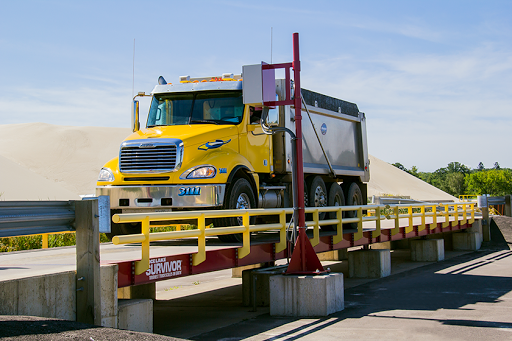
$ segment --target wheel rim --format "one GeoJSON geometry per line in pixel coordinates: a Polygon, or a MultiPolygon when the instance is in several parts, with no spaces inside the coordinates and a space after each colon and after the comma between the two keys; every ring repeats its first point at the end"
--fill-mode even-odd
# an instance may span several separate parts
{"type": "Polygon", "coordinates": [[[317,186],[315,190],[314,199],[315,207],[324,207],[327,205],[326,200],[326,194],[321,186],[317,186]]]}
{"type": "MultiPolygon", "coordinates": [[[[249,209],[251,208],[249,196],[245,193],[241,193],[238,197],[236,203],[236,209],[249,209]]],[[[243,217],[239,216],[241,217],[237,217],[238,224],[241,226],[243,225],[243,217]]]]}
{"type": "Polygon", "coordinates": [[[334,199],[334,206],[341,206],[341,196],[337,194],[334,199]]]}
{"type": "Polygon", "coordinates": [[[353,206],[354,205],[362,205],[362,199],[357,193],[353,193],[355,194],[352,197],[353,206]]]}

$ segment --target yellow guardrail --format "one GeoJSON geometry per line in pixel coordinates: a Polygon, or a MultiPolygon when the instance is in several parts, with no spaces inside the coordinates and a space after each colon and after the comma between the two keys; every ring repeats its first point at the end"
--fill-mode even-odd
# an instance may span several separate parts
{"type": "MultiPolygon", "coordinates": [[[[113,223],[142,223],[142,232],[138,234],[116,236],[111,240],[115,244],[141,243],[142,249],[142,255],[141,260],[135,262],[135,275],[143,274],[149,267],[149,246],[151,241],[160,241],[187,238],[198,238],[198,252],[192,255],[192,265],[197,265],[206,260],[206,237],[241,233],[243,237],[242,247],[238,248],[238,258],[242,258],[250,254],[250,233],[273,230],[279,232],[279,242],[275,243],[275,252],[279,253],[286,248],[287,214],[293,214],[293,208],[277,208],[273,209],[224,210],[191,211],[117,214],[113,216],[113,223]],[[150,224],[165,221],[182,220],[185,219],[197,219],[197,230],[192,230],[161,232],[150,233],[150,224]],[[205,219],[218,218],[229,218],[232,217],[242,217],[242,226],[219,227],[207,229],[205,223],[205,219]],[[279,223],[251,225],[250,218],[258,216],[279,216],[279,223]]],[[[333,237],[333,245],[343,241],[343,225],[357,223],[357,230],[354,234],[355,242],[363,237],[363,223],[375,221],[375,228],[372,232],[372,239],[381,235],[381,220],[395,220],[394,226],[391,230],[391,235],[396,235],[399,231],[400,225],[399,220],[405,218],[409,219],[405,232],[409,234],[413,229],[413,218],[421,217],[419,231],[423,231],[427,227],[432,230],[437,227],[438,217],[444,217],[442,228],[448,227],[450,223],[450,217],[454,217],[454,223],[473,224],[475,217],[475,203],[462,203],[377,205],[322,207],[313,207],[305,209],[306,214],[311,214],[314,220],[305,222],[308,227],[313,227],[313,237],[311,241],[313,246],[318,245],[320,238],[320,227],[326,225],[336,225],[336,233],[333,237]],[[320,213],[335,212],[336,218],[320,220],[320,213]],[[356,212],[353,218],[343,217],[343,212],[356,212]],[[433,222],[429,224],[425,223],[427,217],[433,217],[433,222]],[[363,215],[363,211],[371,211],[372,215],[363,215]],[[442,210],[438,211],[439,206],[442,210]]]]}

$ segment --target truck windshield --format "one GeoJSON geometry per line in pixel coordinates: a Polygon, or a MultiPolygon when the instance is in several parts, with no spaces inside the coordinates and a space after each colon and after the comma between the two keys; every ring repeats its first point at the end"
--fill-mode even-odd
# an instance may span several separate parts
{"type": "Polygon", "coordinates": [[[174,125],[203,124],[238,124],[242,121],[244,105],[241,91],[210,91],[206,92],[159,94],[154,95],[151,104],[147,122],[147,127],[174,125]]]}

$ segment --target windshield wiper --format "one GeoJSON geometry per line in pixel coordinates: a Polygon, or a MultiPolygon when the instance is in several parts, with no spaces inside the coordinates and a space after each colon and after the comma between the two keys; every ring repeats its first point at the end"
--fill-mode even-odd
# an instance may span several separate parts
{"type": "Polygon", "coordinates": [[[220,123],[215,120],[201,120],[191,119],[190,121],[191,125],[193,123],[201,123],[214,124],[218,125],[220,123]]]}

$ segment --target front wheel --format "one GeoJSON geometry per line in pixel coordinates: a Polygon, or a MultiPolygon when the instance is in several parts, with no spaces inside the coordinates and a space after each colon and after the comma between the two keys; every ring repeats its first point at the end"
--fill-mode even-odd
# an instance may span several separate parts
{"type": "MultiPolygon", "coordinates": [[[[254,208],[256,207],[256,201],[255,196],[249,181],[244,178],[239,178],[234,182],[229,191],[223,209],[240,209],[244,210],[254,208]]],[[[218,220],[221,226],[242,226],[243,222],[242,217],[232,217],[230,218],[222,218],[218,220]]],[[[243,242],[243,234],[232,234],[230,235],[219,235],[218,239],[224,242],[243,242]]],[[[252,223],[254,223],[254,218],[251,218],[252,223]]]]}

